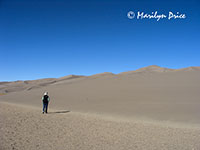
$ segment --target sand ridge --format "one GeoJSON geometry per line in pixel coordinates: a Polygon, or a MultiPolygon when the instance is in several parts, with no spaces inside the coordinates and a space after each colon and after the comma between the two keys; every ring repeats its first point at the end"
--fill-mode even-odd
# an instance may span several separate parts
{"type": "Polygon", "coordinates": [[[48,78],[33,80],[18,81],[8,82],[0,82],[0,93],[6,93],[19,91],[35,89],[35,88],[39,88],[53,84],[61,83],[64,81],[69,80],[76,81],[76,79],[84,78],[87,79],[91,78],[93,79],[105,77],[116,77],[128,75],[133,74],[144,73],[148,74],[149,73],[155,73],[174,72],[185,72],[200,71],[200,67],[190,67],[178,69],[173,69],[162,67],[155,65],[151,65],[146,67],[145,67],[132,71],[123,72],[118,74],[114,74],[110,72],[107,72],[95,74],[90,76],[76,75],[70,75],[58,78],[48,78]]]}

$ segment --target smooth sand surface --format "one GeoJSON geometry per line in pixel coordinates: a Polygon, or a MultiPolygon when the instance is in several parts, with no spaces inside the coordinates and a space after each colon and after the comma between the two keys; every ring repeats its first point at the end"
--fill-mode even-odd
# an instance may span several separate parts
{"type": "Polygon", "coordinates": [[[47,114],[41,114],[40,109],[36,108],[4,103],[0,103],[0,150],[7,150],[15,149],[22,150],[29,150],[44,149],[53,150],[57,149],[62,150],[84,150],[95,149],[100,150],[104,149],[109,150],[171,150],[198,150],[200,147],[200,128],[186,128],[170,127],[166,125],[162,126],[158,124],[154,124],[137,121],[126,121],[114,118],[110,119],[94,115],[77,113],[75,112],[69,112],[66,110],[52,110],[47,114]]]}
{"type": "Polygon", "coordinates": [[[118,74],[114,74],[107,72],[90,76],[78,76],[72,75],[60,78],[55,78],[25,81],[5,82],[0,82],[0,103],[1,119],[0,148],[5,149],[39,149],[181,149],[200,149],[199,143],[200,143],[199,133],[200,123],[200,67],[192,67],[180,69],[173,69],[163,68],[156,66],[149,66],[138,70],[125,72],[118,74]],[[41,115],[42,103],[41,98],[47,90],[51,99],[49,106],[50,113],[46,115],[41,115]],[[62,111],[71,111],[66,114],[62,111]]]}
{"type": "Polygon", "coordinates": [[[108,114],[133,118],[146,118],[156,120],[178,122],[200,124],[200,67],[193,67],[175,70],[171,69],[163,68],[156,66],[149,66],[149,67],[138,69],[140,70],[126,72],[115,75],[111,73],[104,73],[91,76],[68,76],[56,79],[44,79],[38,80],[13,82],[0,84],[0,92],[3,93],[0,97],[0,101],[9,102],[19,104],[23,104],[41,107],[41,98],[43,95],[44,91],[48,91],[51,99],[50,107],[56,109],[70,109],[70,110],[88,113],[108,114]]]}

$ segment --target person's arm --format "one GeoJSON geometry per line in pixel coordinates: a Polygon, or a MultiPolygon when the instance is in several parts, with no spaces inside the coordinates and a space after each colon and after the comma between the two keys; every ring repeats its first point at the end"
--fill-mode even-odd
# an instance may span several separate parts
{"type": "Polygon", "coordinates": [[[50,97],[48,97],[48,103],[50,101],[50,97]]]}
{"type": "Polygon", "coordinates": [[[43,95],[42,100],[43,102],[44,97],[43,95]]]}

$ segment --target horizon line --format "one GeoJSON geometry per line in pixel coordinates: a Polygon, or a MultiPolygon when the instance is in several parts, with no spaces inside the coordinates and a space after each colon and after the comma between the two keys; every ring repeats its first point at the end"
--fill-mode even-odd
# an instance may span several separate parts
{"type": "Polygon", "coordinates": [[[191,68],[195,67],[193,68],[199,68],[200,70],[200,66],[191,66],[187,67],[179,68],[174,69],[166,67],[162,67],[158,65],[148,65],[148,66],[137,68],[139,69],[131,70],[124,71],[117,73],[109,72],[105,71],[107,72],[102,72],[88,75],[78,74],[69,74],[64,76],[56,77],[50,77],[44,78],[46,77],[42,78],[30,79],[19,80],[21,79],[17,80],[6,80],[0,81],[0,83],[5,82],[12,82],[27,81],[37,80],[48,79],[56,79],[65,77],[70,76],[79,76],[86,77],[102,74],[107,73],[111,74],[116,75],[128,72],[136,71],[142,69],[153,67],[155,67],[163,69],[177,70],[188,69],[186,68],[191,68]]]}

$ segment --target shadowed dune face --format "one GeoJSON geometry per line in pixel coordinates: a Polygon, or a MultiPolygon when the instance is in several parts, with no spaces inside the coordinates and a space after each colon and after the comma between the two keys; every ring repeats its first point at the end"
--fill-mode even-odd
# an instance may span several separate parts
{"type": "Polygon", "coordinates": [[[150,66],[134,71],[126,72],[115,75],[111,73],[106,73],[89,76],[72,76],[55,79],[43,79],[29,82],[28,84],[23,81],[0,84],[1,94],[4,90],[8,90],[7,94],[0,96],[0,100],[10,102],[30,105],[41,106],[41,98],[44,91],[48,91],[51,98],[50,105],[50,109],[53,108],[65,109],[73,111],[88,112],[121,116],[126,117],[133,117],[153,119],[167,121],[175,121],[189,123],[200,123],[200,67],[193,67],[175,70],[173,69],[162,68],[157,66],[150,66]],[[30,84],[32,86],[26,86],[30,84]]]}
{"type": "Polygon", "coordinates": [[[71,80],[84,77],[85,76],[68,75],[70,76],[67,76],[59,78],[50,78],[34,80],[19,81],[9,82],[0,82],[0,93],[6,93],[22,91],[26,91],[34,89],[43,87],[54,84],[61,82],[68,81],[66,80],[71,80]]]}

